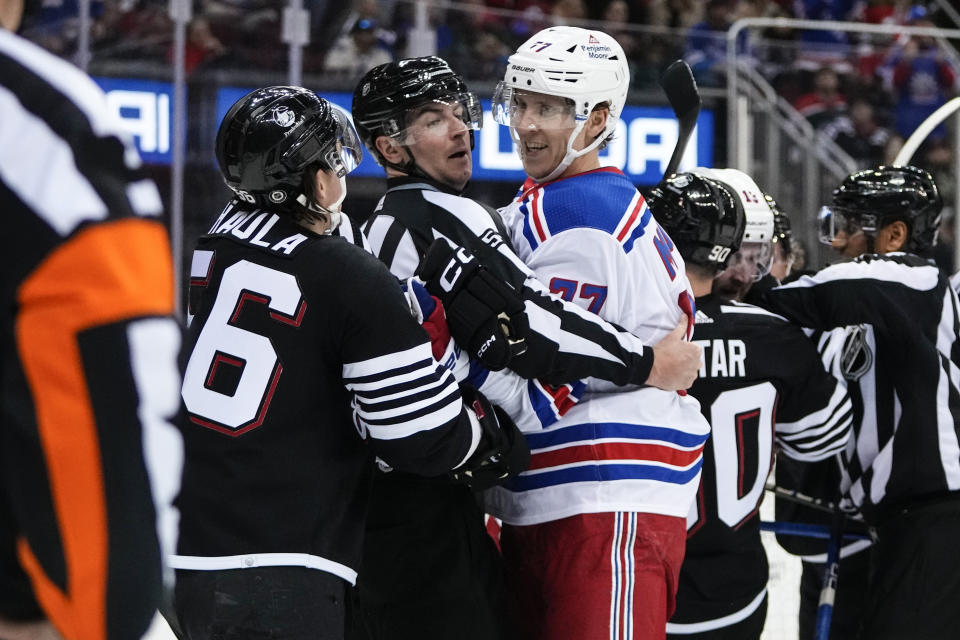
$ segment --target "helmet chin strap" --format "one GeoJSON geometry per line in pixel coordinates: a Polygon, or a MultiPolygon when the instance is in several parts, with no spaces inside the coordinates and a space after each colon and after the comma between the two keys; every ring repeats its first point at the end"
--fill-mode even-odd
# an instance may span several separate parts
{"type": "Polygon", "coordinates": [[[577,125],[571,133],[568,139],[566,153],[557,166],[549,173],[545,176],[541,178],[531,176],[536,183],[545,183],[553,180],[557,178],[571,165],[573,161],[582,156],[587,154],[600,145],[607,135],[606,129],[593,141],[583,149],[579,150],[574,150],[573,145],[576,138],[582,130],[586,123],[586,119],[577,125]]]}
{"type": "Polygon", "coordinates": [[[342,220],[341,206],[347,194],[345,174],[338,178],[340,185],[340,194],[337,200],[328,207],[325,207],[314,200],[308,200],[303,194],[297,199],[309,212],[322,215],[329,221],[325,234],[330,235],[337,229],[342,220]]]}

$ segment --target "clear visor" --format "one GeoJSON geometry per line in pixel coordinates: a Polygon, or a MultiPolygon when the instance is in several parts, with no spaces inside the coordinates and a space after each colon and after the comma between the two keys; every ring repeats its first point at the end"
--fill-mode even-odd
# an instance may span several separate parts
{"type": "Polygon", "coordinates": [[[773,258],[773,248],[771,242],[761,243],[743,243],[738,251],[730,257],[725,272],[738,271],[743,281],[758,281],[770,271],[773,258]]]}
{"type": "Polygon", "coordinates": [[[410,145],[434,139],[443,139],[464,132],[482,129],[482,109],[477,97],[471,93],[459,93],[450,95],[443,99],[431,101],[410,110],[406,115],[406,128],[395,131],[393,135],[404,144],[410,145]]]}
{"type": "Polygon", "coordinates": [[[851,215],[840,208],[834,208],[827,206],[822,206],[818,214],[819,241],[824,244],[831,245],[838,234],[843,233],[848,237],[852,237],[858,233],[862,232],[868,235],[874,235],[877,229],[876,217],[872,215],[851,215]]]}
{"type": "Polygon", "coordinates": [[[496,88],[492,100],[493,119],[500,124],[518,129],[573,129],[578,122],[587,118],[576,113],[575,103],[572,99],[518,89],[501,81],[496,88]]]}
{"type": "Polygon", "coordinates": [[[327,131],[318,131],[309,135],[284,153],[282,161],[287,167],[302,167],[315,160],[320,161],[326,167],[336,172],[338,177],[342,177],[354,170],[362,160],[362,144],[356,131],[346,115],[336,108],[331,111],[336,124],[336,137],[333,144],[330,144],[327,131]]]}

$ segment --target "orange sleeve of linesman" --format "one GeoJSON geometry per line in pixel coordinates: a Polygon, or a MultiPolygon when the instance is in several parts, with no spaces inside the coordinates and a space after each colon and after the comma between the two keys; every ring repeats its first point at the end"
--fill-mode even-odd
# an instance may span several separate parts
{"type": "Polygon", "coordinates": [[[170,422],[179,407],[179,326],[172,318],[175,291],[170,249],[155,185],[141,175],[135,150],[109,117],[102,93],[81,72],[10,34],[0,31],[0,188],[0,210],[5,228],[0,277],[5,307],[0,402],[0,624],[48,622],[68,640],[101,640],[142,637],[161,602],[162,553],[172,552],[177,519],[169,504],[178,489],[182,455],[179,433],[170,422]]]}

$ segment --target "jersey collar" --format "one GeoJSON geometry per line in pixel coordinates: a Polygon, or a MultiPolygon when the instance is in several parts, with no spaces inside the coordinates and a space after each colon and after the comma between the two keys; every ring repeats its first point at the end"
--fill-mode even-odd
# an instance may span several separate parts
{"type": "Polygon", "coordinates": [[[400,177],[389,177],[387,180],[387,192],[413,189],[437,191],[447,193],[452,195],[461,196],[463,192],[454,189],[438,181],[422,176],[404,176],[400,177]]]}

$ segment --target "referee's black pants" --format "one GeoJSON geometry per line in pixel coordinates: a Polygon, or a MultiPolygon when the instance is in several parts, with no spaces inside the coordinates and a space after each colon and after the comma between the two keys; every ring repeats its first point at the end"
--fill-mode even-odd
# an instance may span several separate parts
{"type": "Polygon", "coordinates": [[[940,500],[896,510],[874,527],[876,540],[872,559],[870,580],[859,639],[864,640],[955,640],[960,637],[960,519],[960,492],[940,500]]]}
{"type": "Polygon", "coordinates": [[[371,509],[364,542],[364,549],[347,636],[348,640],[501,640],[504,636],[504,605],[502,559],[495,544],[485,530],[483,513],[469,489],[462,485],[403,483],[403,479],[394,486],[389,486],[373,500],[380,508],[371,509]],[[396,501],[390,514],[385,502],[396,501]]]}

